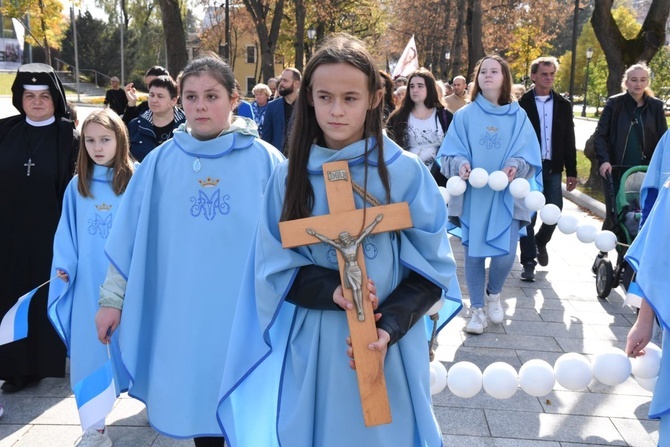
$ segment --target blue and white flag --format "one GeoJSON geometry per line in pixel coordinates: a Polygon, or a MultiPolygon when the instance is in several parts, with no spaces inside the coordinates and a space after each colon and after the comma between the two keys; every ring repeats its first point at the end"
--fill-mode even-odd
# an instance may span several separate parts
{"type": "Polygon", "coordinates": [[[8,310],[0,323],[0,346],[6,344],[28,337],[28,312],[30,304],[32,298],[39,288],[39,286],[19,298],[14,306],[8,310]]]}
{"type": "Polygon", "coordinates": [[[106,418],[112,409],[116,399],[116,392],[113,377],[112,361],[110,359],[101,367],[88,376],[79,381],[73,388],[82,427],[84,431],[100,421],[106,418]]]}

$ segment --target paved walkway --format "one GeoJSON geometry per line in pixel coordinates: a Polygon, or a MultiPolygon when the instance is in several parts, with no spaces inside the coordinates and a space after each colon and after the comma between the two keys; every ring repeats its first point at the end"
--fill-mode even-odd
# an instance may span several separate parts
{"type": "MultiPolygon", "coordinates": [[[[466,309],[441,332],[437,357],[449,368],[455,361],[472,361],[482,369],[496,361],[506,362],[518,370],[523,363],[532,359],[543,359],[552,364],[565,352],[577,352],[592,357],[609,346],[624,347],[627,331],[636,317],[630,309],[622,307],[623,297],[619,288],[606,300],[596,298],[594,278],[590,269],[596,250],[593,244],[582,244],[574,235],[565,235],[557,231],[548,248],[550,262],[547,268],[538,267],[536,283],[520,282],[520,266],[516,266],[503,291],[506,318],[503,324],[490,326],[483,335],[475,336],[463,333],[467,315],[466,309]]],[[[434,397],[435,410],[443,432],[446,445],[450,447],[558,447],[613,446],[655,447],[658,436],[658,423],[646,419],[651,396],[631,378],[621,385],[610,387],[593,380],[586,391],[570,392],[556,385],[552,393],[542,398],[531,397],[520,389],[511,399],[497,400],[482,392],[470,399],[457,398],[446,389],[434,397]]],[[[80,432],[76,406],[66,379],[46,379],[37,386],[12,395],[0,394],[0,401],[7,411],[0,421],[0,447],[72,447],[80,432]]],[[[172,440],[159,435],[148,426],[142,404],[126,396],[118,400],[108,420],[109,432],[117,447],[151,446],[156,447],[192,446],[191,440],[172,440]]],[[[564,213],[575,215],[583,223],[589,222],[599,225],[599,220],[566,200],[564,213]]],[[[463,284],[463,251],[459,240],[451,240],[459,266],[458,273],[463,284]]]]}

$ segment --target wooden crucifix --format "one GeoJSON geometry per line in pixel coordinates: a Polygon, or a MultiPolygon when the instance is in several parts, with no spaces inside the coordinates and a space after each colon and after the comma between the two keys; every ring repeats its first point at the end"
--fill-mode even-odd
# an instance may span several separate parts
{"type": "Polygon", "coordinates": [[[367,346],[378,339],[372,306],[368,299],[367,278],[363,253],[358,249],[364,237],[370,234],[406,229],[412,226],[409,205],[405,202],[356,210],[348,164],[345,160],[323,164],[323,171],[330,214],[279,223],[283,247],[290,248],[322,242],[332,245],[336,250],[344,297],[355,305],[354,310],[346,312],[353,349],[355,354],[356,370],[365,424],[369,427],[392,422],[383,368],[381,353],[370,351],[367,346]]]}

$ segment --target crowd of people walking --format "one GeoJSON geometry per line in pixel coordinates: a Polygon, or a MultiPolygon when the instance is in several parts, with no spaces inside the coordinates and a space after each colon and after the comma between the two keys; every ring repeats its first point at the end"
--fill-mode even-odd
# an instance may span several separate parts
{"type": "MultiPolygon", "coordinates": [[[[473,170],[503,171],[509,183],[522,177],[550,203],[562,209],[562,183],[569,192],[578,184],[572,104],[553,89],[559,61],[543,56],[530,63],[531,88],[516,94],[509,64],[497,54],[481,58],[471,76],[439,81],[424,67],[394,79],[378,68],[362,41],[340,33],[326,39],[310,58],[303,73],[288,66],[279,77],[253,87],[253,102],[245,102],[231,67],[215,55],[204,55],[190,62],[175,80],[162,66],[151,67],[144,76],[149,98],[141,103],[133,83],[122,88],[114,77],[103,108],[90,113],[77,134],[60,80],[47,64],[26,64],[19,69],[11,92],[19,114],[0,121],[0,181],[14,193],[1,196],[0,205],[12,218],[2,220],[0,259],[5,286],[0,296],[0,316],[5,315],[22,294],[48,281],[30,300],[27,338],[0,346],[0,377],[3,393],[16,393],[46,377],[64,377],[66,354],[70,359],[70,381],[72,388],[111,358],[117,392],[125,391],[146,404],[149,423],[159,432],[177,438],[193,438],[197,447],[223,446],[442,445],[431,403],[426,335],[432,323],[424,315],[441,299],[455,304],[434,312],[436,320],[448,321],[460,310],[461,296],[447,230],[457,228],[465,253],[465,285],[469,299],[465,332],[476,336],[507,318],[502,290],[519,252],[523,281],[534,282],[536,266],[549,266],[548,246],[556,225],[536,225],[536,214],[508,190],[469,187],[445,206],[440,190],[453,176],[468,181],[473,170]],[[353,370],[365,352],[354,351],[345,312],[356,312],[345,289],[366,291],[378,340],[367,347],[381,355],[394,416],[391,423],[366,429],[353,370]],[[347,161],[355,208],[363,212],[363,221],[351,223],[360,235],[338,230],[299,248],[283,248],[283,224],[329,214],[328,181],[338,175],[324,171],[324,163],[347,161]],[[411,228],[368,235],[366,214],[383,221],[376,207],[406,201],[412,218],[411,228]],[[345,249],[363,247],[367,277],[345,249]],[[347,260],[344,285],[340,280],[337,250],[347,260]]],[[[670,141],[662,105],[649,88],[650,70],[640,63],[625,71],[622,93],[608,99],[594,136],[600,174],[618,184],[624,167],[651,163],[641,198],[644,227],[626,257],[645,296],[626,348],[630,356],[643,355],[655,316],[667,331],[670,314],[664,299],[665,282],[649,272],[665,261],[647,247],[670,248],[665,228],[667,207],[670,141]]],[[[653,398],[651,416],[661,418],[661,440],[670,443],[668,408],[670,388],[662,384],[653,398]]],[[[86,428],[78,447],[112,447],[104,418],[86,428]]],[[[670,375],[670,351],[660,373],[670,375]]]]}

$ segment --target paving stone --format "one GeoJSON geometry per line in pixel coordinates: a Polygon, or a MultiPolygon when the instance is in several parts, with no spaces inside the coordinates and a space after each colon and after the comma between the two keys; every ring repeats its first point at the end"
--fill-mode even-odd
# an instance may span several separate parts
{"type": "Polygon", "coordinates": [[[470,436],[449,435],[444,438],[445,446],[452,447],[562,447],[561,443],[553,441],[518,440],[520,439],[489,438],[470,436]]]}
{"type": "Polygon", "coordinates": [[[638,447],[656,447],[658,444],[658,421],[644,420],[639,421],[637,420],[612,418],[613,423],[628,445],[638,447]]]}
{"type": "Polygon", "coordinates": [[[626,445],[609,418],[602,417],[582,416],[519,412],[499,410],[484,410],[487,422],[493,437],[514,438],[529,440],[548,440],[564,442],[580,442],[585,444],[626,445]]]}
{"type": "Polygon", "coordinates": [[[649,407],[649,398],[645,396],[629,396],[618,394],[606,394],[590,392],[553,391],[542,402],[545,413],[565,414],[589,416],[596,416],[612,418],[647,419],[647,415],[649,407]],[[544,403],[548,400],[552,401],[551,406],[544,403]]]}

